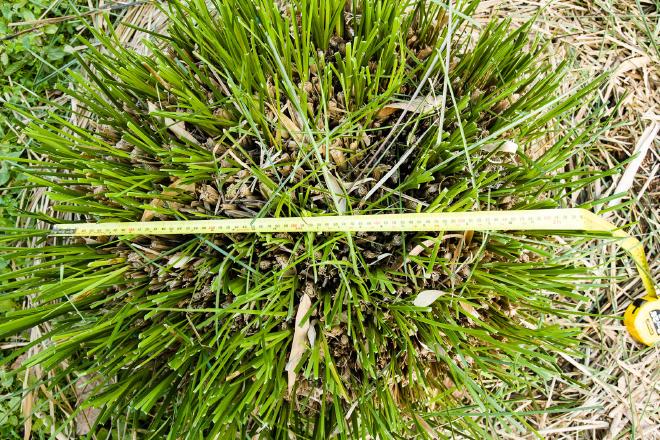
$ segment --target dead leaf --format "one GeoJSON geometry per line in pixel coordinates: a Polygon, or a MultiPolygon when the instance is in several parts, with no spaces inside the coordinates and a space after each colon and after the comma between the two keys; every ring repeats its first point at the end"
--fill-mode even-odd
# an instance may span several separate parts
{"type": "Polygon", "coordinates": [[[368,262],[368,266],[371,266],[376,264],[380,261],[392,255],[393,254],[388,252],[386,253],[382,253],[377,256],[376,259],[369,263],[368,262]]]}
{"type": "MultiPolygon", "coordinates": [[[[481,319],[481,315],[479,313],[471,303],[464,301],[459,301],[459,304],[464,311],[473,316],[477,319],[481,319]]],[[[467,318],[471,320],[469,316],[467,318]]]]}
{"type": "Polygon", "coordinates": [[[621,75],[629,71],[638,69],[645,66],[651,62],[651,59],[647,56],[638,56],[640,57],[631,58],[622,62],[616,69],[612,76],[612,80],[621,75]]]}
{"type": "MultiPolygon", "coordinates": [[[[191,133],[186,130],[184,121],[176,121],[172,119],[164,117],[163,121],[169,130],[179,138],[179,139],[186,140],[196,145],[200,145],[198,141],[193,137],[191,133]]],[[[147,104],[149,112],[154,112],[159,110],[158,106],[152,102],[148,102],[147,104]]]]}
{"type": "Polygon", "coordinates": [[[184,121],[175,121],[169,118],[164,118],[164,122],[170,131],[176,135],[179,139],[186,140],[195,145],[199,145],[199,142],[193,137],[191,133],[186,130],[184,121]]]}
{"type": "MultiPolygon", "coordinates": [[[[41,365],[36,365],[31,367],[27,367],[24,374],[22,386],[23,396],[21,403],[21,408],[24,419],[24,429],[23,436],[24,440],[29,440],[31,437],[34,400],[37,391],[32,389],[29,383],[35,382],[41,379],[43,375],[43,371],[41,365]]],[[[32,327],[30,330],[30,342],[38,340],[43,335],[38,327],[32,327]]],[[[35,345],[28,350],[28,358],[34,356],[40,349],[41,345],[35,345]]]]}
{"type": "Polygon", "coordinates": [[[439,438],[437,434],[433,429],[423,418],[416,414],[415,413],[415,417],[417,421],[424,430],[429,436],[429,437],[433,439],[437,439],[439,438]]]}
{"type": "Polygon", "coordinates": [[[299,143],[303,141],[304,137],[300,128],[292,119],[285,115],[279,112],[278,118],[293,140],[299,143]]]}
{"type": "Polygon", "coordinates": [[[360,180],[352,182],[343,182],[343,185],[346,190],[347,194],[349,194],[364,184],[374,180],[373,178],[365,178],[360,180]]]}
{"type": "MultiPolygon", "coordinates": [[[[156,214],[158,212],[151,210],[145,210],[142,215],[141,220],[142,222],[146,222],[151,221],[156,214]]],[[[153,199],[150,203],[150,205],[156,208],[158,208],[162,205],[163,201],[159,199],[153,199]]]]}
{"type": "Polygon", "coordinates": [[[147,62],[142,62],[143,67],[145,67],[156,80],[167,90],[171,90],[171,86],[150,66],[147,62]]]}
{"type": "MultiPolygon", "coordinates": [[[[92,427],[95,423],[101,412],[100,409],[92,407],[87,407],[78,412],[75,417],[77,435],[81,436],[86,435],[90,432],[92,427]]],[[[93,379],[88,376],[82,376],[75,382],[75,392],[77,396],[77,406],[79,406],[90,397],[92,393],[101,383],[98,379],[93,379]]]]}
{"type": "Polygon", "coordinates": [[[466,244],[470,245],[474,235],[474,230],[466,230],[464,233],[463,239],[466,244]]]}
{"type": "Polygon", "coordinates": [[[433,53],[434,48],[428,46],[423,49],[422,49],[417,53],[417,57],[421,60],[423,60],[433,53]]]}
{"type": "Polygon", "coordinates": [[[332,159],[336,165],[340,168],[345,168],[346,164],[346,159],[344,154],[341,150],[337,149],[331,148],[329,152],[332,159]]]}
{"type": "Polygon", "coordinates": [[[426,113],[439,107],[442,103],[441,97],[428,96],[426,97],[420,97],[403,102],[394,102],[386,105],[377,113],[377,117],[384,118],[399,110],[403,110],[416,113],[426,113]]]}
{"type": "Polygon", "coordinates": [[[518,145],[514,142],[508,140],[501,144],[486,144],[481,147],[481,150],[488,152],[492,152],[496,150],[497,152],[508,153],[512,154],[516,153],[518,149],[518,145]]]}
{"type": "Polygon", "coordinates": [[[230,381],[239,376],[240,376],[241,372],[240,370],[236,370],[225,377],[225,381],[229,382],[230,381]]]}
{"type": "Polygon", "coordinates": [[[443,380],[443,385],[448,389],[446,390],[451,390],[451,394],[455,399],[460,400],[464,399],[468,394],[466,391],[463,391],[459,389],[450,377],[446,376],[443,380]]]}
{"type": "MultiPolygon", "coordinates": [[[[633,155],[637,155],[633,160],[629,162],[621,178],[614,189],[613,194],[626,193],[632,188],[637,172],[649,150],[652,146],[660,129],[660,123],[654,122],[645,129],[638,141],[633,152],[633,155]]],[[[617,198],[608,202],[608,207],[612,207],[620,203],[621,198],[617,198]]]]}
{"type": "Polygon", "coordinates": [[[445,292],[438,290],[424,290],[417,295],[413,301],[413,305],[420,307],[427,307],[434,303],[439,297],[445,294],[445,292]]]}
{"type": "MultiPolygon", "coordinates": [[[[421,254],[421,252],[435,244],[436,240],[432,239],[428,239],[421,243],[417,245],[408,253],[407,257],[414,256],[421,254]]],[[[443,240],[453,238],[462,238],[465,236],[462,234],[446,234],[438,239],[443,240]]],[[[404,260],[402,258],[400,265],[398,266],[399,268],[409,261],[409,257],[404,260]]]]}
{"type": "MultiPolygon", "coordinates": [[[[164,189],[161,196],[174,196],[182,192],[194,194],[196,190],[196,184],[187,184],[181,183],[181,180],[177,180],[167,187],[169,188],[164,189]]],[[[147,209],[143,212],[143,214],[140,220],[144,222],[152,220],[157,213],[156,211],[147,209]]],[[[161,198],[155,198],[149,203],[153,207],[158,208],[162,206],[164,202],[161,198]]]]}
{"type": "Polygon", "coordinates": [[[367,131],[363,131],[362,134],[362,140],[365,145],[367,147],[371,145],[371,140],[370,136],[365,132],[367,131]]]}
{"type": "Polygon", "coordinates": [[[290,395],[296,380],[296,376],[295,369],[300,361],[307,347],[308,332],[310,327],[310,321],[308,317],[303,324],[302,321],[307,315],[312,304],[310,296],[304,293],[300,300],[295,320],[295,326],[291,350],[288,362],[285,369],[288,373],[288,392],[290,395]]]}
{"type": "Polygon", "coordinates": [[[200,200],[208,203],[214,206],[218,202],[219,194],[217,190],[213,186],[209,185],[203,185],[200,192],[200,200]]]}
{"type": "Polygon", "coordinates": [[[185,255],[181,253],[176,254],[171,256],[168,261],[168,265],[175,269],[180,269],[186,266],[194,258],[191,256],[185,255]]]}
{"type": "Polygon", "coordinates": [[[344,186],[341,183],[329,170],[324,173],[327,186],[330,193],[334,201],[337,208],[339,214],[344,214],[346,211],[346,205],[347,205],[344,186]]]}
{"type": "Polygon", "coordinates": [[[435,244],[436,240],[432,239],[428,239],[417,245],[408,253],[408,256],[416,256],[420,254],[421,254],[421,252],[435,244]]]}
{"type": "Polygon", "coordinates": [[[276,116],[278,120],[287,131],[292,139],[299,143],[300,143],[304,140],[304,136],[301,129],[297,123],[287,116],[283,114],[283,110],[278,110],[272,105],[268,104],[268,106],[271,110],[276,116]]]}
{"type": "Polygon", "coordinates": [[[21,406],[22,414],[24,418],[24,440],[28,440],[31,438],[32,422],[32,411],[34,395],[34,391],[27,391],[29,388],[29,382],[30,368],[27,368],[25,372],[23,383],[23,388],[24,392],[23,397],[21,402],[21,406]]]}
{"type": "Polygon", "coordinates": [[[316,333],[315,326],[314,327],[315,322],[311,322],[307,335],[310,346],[310,347],[314,347],[316,337],[316,333]]]}

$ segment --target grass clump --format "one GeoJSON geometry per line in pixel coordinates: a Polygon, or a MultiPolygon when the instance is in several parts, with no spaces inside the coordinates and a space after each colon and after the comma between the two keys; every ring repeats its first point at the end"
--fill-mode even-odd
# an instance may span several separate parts
{"type": "MultiPolygon", "coordinates": [[[[135,430],[145,437],[390,438],[448,435],[487,439],[495,426],[521,432],[534,429],[515,409],[524,399],[532,412],[545,410],[544,381],[562,375],[554,354],[573,350],[576,331],[552,324],[550,317],[568,313],[583,296],[575,291],[576,281],[589,282],[588,271],[555,257],[559,244],[539,234],[345,233],[286,233],[221,236],[121,237],[60,243],[36,229],[7,232],[4,251],[17,269],[0,277],[4,300],[29,301],[30,308],[4,313],[0,337],[7,338],[34,327],[48,325],[43,337],[16,351],[7,363],[35,346],[42,347],[22,364],[52,372],[45,385],[66,395],[59,385],[66,377],[95,386],[74,413],[93,406],[101,409],[92,430],[135,430]],[[441,291],[430,305],[414,305],[420,292],[441,291]]],[[[33,186],[48,188],[53,212],[24,213],[27,222],[96,221],[265,217],[546,208],[568,205],[568,198],[602,175],[579,164],[606,122],[596,110],[584,120],[572,121],[572,109],[590,97],[597,81],[563,95],[558,92],[567,64],[552,68],[544,60],[544,44],[529,36],[529,24],[512,30],[506,21],[492,22],[477,31],[469,16],[478,2],[466,1],[451,9],[440,3],[421,1],[199,1],[168,1],[169,26],[165,34],[154,33],[146,56],[122,48],[114,35],[95,34],[100,45],[90,45],[74,90],[68,91],[91,116],[87,129],[54,115],[27,128],[35,158],[16,161],[33,186]]],[[[553,411],[565,411],[571,402],[561,402],[553,411]]]]}

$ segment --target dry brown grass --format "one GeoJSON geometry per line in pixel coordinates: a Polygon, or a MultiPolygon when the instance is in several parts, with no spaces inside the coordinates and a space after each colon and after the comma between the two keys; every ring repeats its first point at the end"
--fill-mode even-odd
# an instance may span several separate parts
{"type": "MultiPolygon", "coordinates": [[[[576,56],[572,76],[575,81],[609,71],[613,74],[601,96],[613,109],[617,105],[615,126],[601,136],[600,143],[601,156],[591,158],[595,167],[608,168],[632,155],[645,133],[652,135],[660,123],[660,54],[657,46],[660,42],[660,4],[651,0],[629,0],[499,1],[490,0],[482,2],[477,19],[485,21],[492,16],[509,17],[514,24],[521,24],[539,13],[534,29],[551,42],[549,52],[556,62],[568,55],[576,56]]],[[[660,432],[660,352],[658,348],[644,349],[630,340],[620,321],[614,318],[587,318],[579,324],[584,327],[583,359],[564,357],[566,368],[576,384],[558,381],[548,384],[548,405],[572,400],[582,402],[585,411],[537,416],[536,425],[543,437],[554,439],[659,439],[660,432]]],[[[631,187],[620,201],[632,201],[629,207],[609,214],[612,221],[622,226],[635,223],[629,230],[643,241],[648,253],[654,280],[658,281],[660,245],[660,222],[658,174],[660,163],[656,136],[636,172],[631,187]]],[[[614,258],[615,248],[605,246],[585,257],[585,263],[602,269],[602,273],[623,276],[624,280],[594,291],[592,310],[620,317],[631,299],[642,295],[643,289],[631,268],[621,273],[615,268],[622,263],[614,258]]],[[[613,181],[599,182],[588,196],[593,198],[613,196],[622,176],[618,175],[613,181]]]]}

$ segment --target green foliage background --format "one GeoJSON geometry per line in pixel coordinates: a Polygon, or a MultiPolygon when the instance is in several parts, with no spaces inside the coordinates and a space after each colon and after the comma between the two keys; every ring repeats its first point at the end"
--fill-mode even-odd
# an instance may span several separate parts
{"type": "MultiPolygon", "coordinates": [[[[44,18],[61,17],[75,15],[88,9],[88,3],[81,0],[54,1],[38,0],[13,0],[0,3],[0,156],[11,157],[19,157],[23,152],[23,147],[18,140],[26,119],[7,108],[6,104],[13,104],[29,110],[36,115],[42,115],[49,100],[60,94],[56,89],[57,85],[68,80],[66,73],[67,69],[74,67],[76,63],[73,53],[77,35],[85,28],[79,19],[74,18],[40,26],[29,25],[12,26],[12,23],[30,22],[44,18]]],[[[13,187],[20,187],[23,183],[16,172],[12,172],[6,160],[1,160],[0,165],[0,226],[12,226],[18,213],[17,190],[2,190],[14,181],[13,187]]],[[[0,270],[5,266],[0,258],[0,270]]]]}
{"type": "MultiPolygon", "coordinates": [[[[74,18],[32,29],[31,25],[11,26],[12,23],[34,21],[39,19],[75,15],[88,9],[88,2],[81,0],[70,1],[28,0],[10,0],[0,2],[0,227],[13,227],[19,212],[19,195],[26,180],[10,166],[8,159],[21,157],[24,147],[18,139],[26,120],[10,109],[5,104],[13,104],[29,110],[38,116],[45,111],[44,102],[60,93],[55,88],[68,80],[67,69],[75,67],[76,61],[73,54],[77,36],[85,28],[80,20],[74,18]],[[28,28],[31,30],[17,36],[12,36],[28,28]]],[[[10,375],[3,368],[0,372],[0,439],[22,438],[22,420],[21,411],[22,385],[20,377],[10,375]]],[[[37,438],[47,438],[50,434],[50,427],[37,419],[33,427],[33,435],[37,438]]],[[[10,300],[0,300],[0,314],[13,309],[16,304],[10,300]]],[[[0,274],[7,270],[9,261],[0,256],[0,274]]],[[[47,401],[40,401],[35,409],[48,413],[47,401]]],[[[7,352],[3,350],[0,354],[0,362],[7,352]]]]}
{"type": "MultiPolygon", "coordinates": [[[[75,37],[83,27],[78,19],[72,19],[44,25],[21,35],[15,35],[29,28],[33,25],[11,26],[12,23],[37,21],[45,12],[46,18],[74,15],[79,11],[76,2],[55,2],[27,0],[4,2],[0,7],[0,38],[6,38],[0,44],[0,91],[3,104],[7,102],[32,107],[41,101],[42,95],[51,93],[57,83],[63,78],[61,74],[75,63],[72,55],[75,37]]],[[[11,134],[17,135],[16,125],[20,126],[13,113],[8,110],[4,106],[0,116],[0,136],[6,141],[16,139],[6,137],[11,134]]]]}

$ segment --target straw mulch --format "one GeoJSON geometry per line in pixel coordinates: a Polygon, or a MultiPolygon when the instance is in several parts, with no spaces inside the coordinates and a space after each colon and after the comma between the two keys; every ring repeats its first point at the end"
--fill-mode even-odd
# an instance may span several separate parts
{"type": "MultiPolygon", "coordinates": [[[[608,214],[611,221],[622,226],[634,224],[627,229],[644,242],[656,286],[659,280],[660,226],[658,133],[660,126],[660,29],[659,24],[660,4],[652,0],[585,1],[581,0],[539,1],[490,0],[482,2],[477,18],[483,22],[492,16],[509,18],[518,25],[539,14],[534,28],[551,43],[547,51],[558,61],[568,56],[574,56],[573,78],[575,82],[607,72],[613,73],[602,94],[603,99],[613,110],[618,105],[614,127],[601,136],[601,156],[592,158],[594,166],[605,170],[637,152],[647,150],[638,168],[627,171],[633,180],[620,175],[609,181],[599,182],[585,198],[607,197],[625,191],[619,202],[632,201],[629,207],[608,214]]],[[[558,381],[548,384],[548,407],[570,400],[580,400],[584,411],[537,416],[538,431],[549,439],[659,439],[660,433],[660,348],[644,350],[630,339],[620,321],[613,318],[587,318],[578,323],[584,328],[583,359],[565,357],[566,368],[578,385],[558,381]]],[[[619,271],[625,263],[612,257],[616,247],[605,245],[586,256],[588,264],[604,275],[623,276],[618,282],[610,282],[608,287],[593,292],[592,311],[620,317],[631,299],[643,295],[643,289],[631,266],[619,271]]],[[[501,438],[510,438],[505,432],[501,438]]]]}

